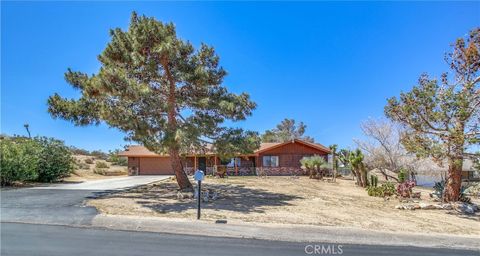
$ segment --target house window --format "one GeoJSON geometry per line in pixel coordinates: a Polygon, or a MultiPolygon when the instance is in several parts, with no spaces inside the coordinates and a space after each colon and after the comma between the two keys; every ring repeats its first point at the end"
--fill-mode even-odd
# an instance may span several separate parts
{"type": "Polygon", "coordinates": [[[229,167],[233,167],[235,166],[240,167],[241,165],[241,158],[231,158],[229,162],[226,165],[229,167]]]}
{"type": "Polygon", "coordinates": [[[279,157],[277,156],[263,156],[263,166],[266,167],[278,167],[279,165],[279,157]]]}

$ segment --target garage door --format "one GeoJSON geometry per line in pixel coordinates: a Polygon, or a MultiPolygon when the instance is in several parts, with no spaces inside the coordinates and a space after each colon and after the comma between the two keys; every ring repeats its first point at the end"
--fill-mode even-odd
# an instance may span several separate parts
{"type": "Polygon", "coordinates": [[[173,170],[171,166],[171,162],[169,157],[156,157],[154,158],[140,158],[140,163],[139,174],[142,175],[168,174],[174,174],[173,170]]]}

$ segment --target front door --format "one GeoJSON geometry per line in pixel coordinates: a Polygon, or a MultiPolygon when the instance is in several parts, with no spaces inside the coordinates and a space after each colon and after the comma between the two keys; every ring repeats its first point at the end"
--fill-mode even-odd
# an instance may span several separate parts
{"type": "Polygon", "coordinates": [[[204,171],[202,172],[206,173],[206,157],[199,157],[198,160],[198,169],[204,171]]]}

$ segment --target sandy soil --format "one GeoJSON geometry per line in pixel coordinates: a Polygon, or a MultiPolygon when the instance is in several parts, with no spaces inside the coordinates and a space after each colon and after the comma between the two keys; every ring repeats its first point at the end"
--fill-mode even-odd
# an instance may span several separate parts
{"type": "MultiPolygon", "coordinates": [[[[256,177],[231,177],[227,179],[207,178],[204,182],[203,188],[218,192],[219,196],[217,200],[203,203],[202,218],[212,220],[223,219],[249,222],[303,224],[352,227],[386,231],[397,231],[423,233],[438,233],[480,235],[480,214],[472,215],[462,215],[454,211],[440,210],[398,210],[394,208],[399,202],[397,198],[386,199],[368,196],[363,188],[356,187],[353,181],[338,179],[336,183],[313,180],[307,178],[275,177],[262,178],[256,177]]],[[[91,200],[87,204],[97,207],[103,214],[170,217],[195,219],[196,214],[196,203],[192,198],[178,199],[176,182],[171,180],[139,187],[125,192],[107,195],[102,198],[91,200]]],[[[422,200],[427,201],[429,189],[418,187],[416,191],[422,191],[422,200]]]]}
{"type": "Polygon", "coordinates": [[[94,164],[88,164],[88,169],[77,168],[69,177],[63,179],[63,181],[68,182],[79,182],[91,180],[95,180],[112,178],[122,176],[126,176],[128,172],[127,171],[127,167],[123,166],[118,166],[107,163],[109,166],[108,171],[120,171],[124,173],[124,175],[108,176],[94,173],[95,165],[97,161],[104,161],[102,160],[98,160],[91,156],[81,155],[74,155],[76,161],[86,164],[85,161],[87,159],[92,159],[94,164]]]}

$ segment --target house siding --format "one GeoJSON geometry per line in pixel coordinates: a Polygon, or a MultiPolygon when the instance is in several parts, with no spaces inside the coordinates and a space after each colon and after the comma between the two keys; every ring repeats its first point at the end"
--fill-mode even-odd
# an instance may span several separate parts
{"type": "MultiPolygon", "coordinates": [[[[254,154],[242,156],[237,156],[241,159],[239,166],[230,166],[226,168],[229,175],[250,175],[254,174],[261,175],[302,175],[304,172],[301,168],[300,160],[306,156],[318,155],[323,156],[326,160],[329,151],[323,147],[312,146],[303,142],[294,141],[286,143],[274,145],[265,150],[259,150],[254,154]],[[279,166],[273,167],[263,166],[263,156],[278,156],[279,160],[279,166]]],[[[131,175],[174,174],[171,166],[171,162],[169,156],[149,156],[148,155],[139,157],[133,156],[129,156],[128,164],[131,175]]],[[[220,158],[211,155],[186,156],[182,160],[184,171],[189,175],[193,175],[195,168],[199,169],[199,164],[198,160],[203,157],[207,158],[205,167],[206,174],[213,174],[215,163],[218,165],[225,165],[225,163],[221,163],[220,158]]]]}
{"type": "Polygon", "coordinates": [[[259,154],[257,158],[256,169],[258,175],[301,175],[305,172],[301,168],[300,160],[306,156],[318,155],[323,156],[326,161],[328,157],[328,153],[299,143],[291,143],[265,151],[259,154]],[[279,156],[279,166],[275,167],[263,166],[263,156],[279,156]]]}

